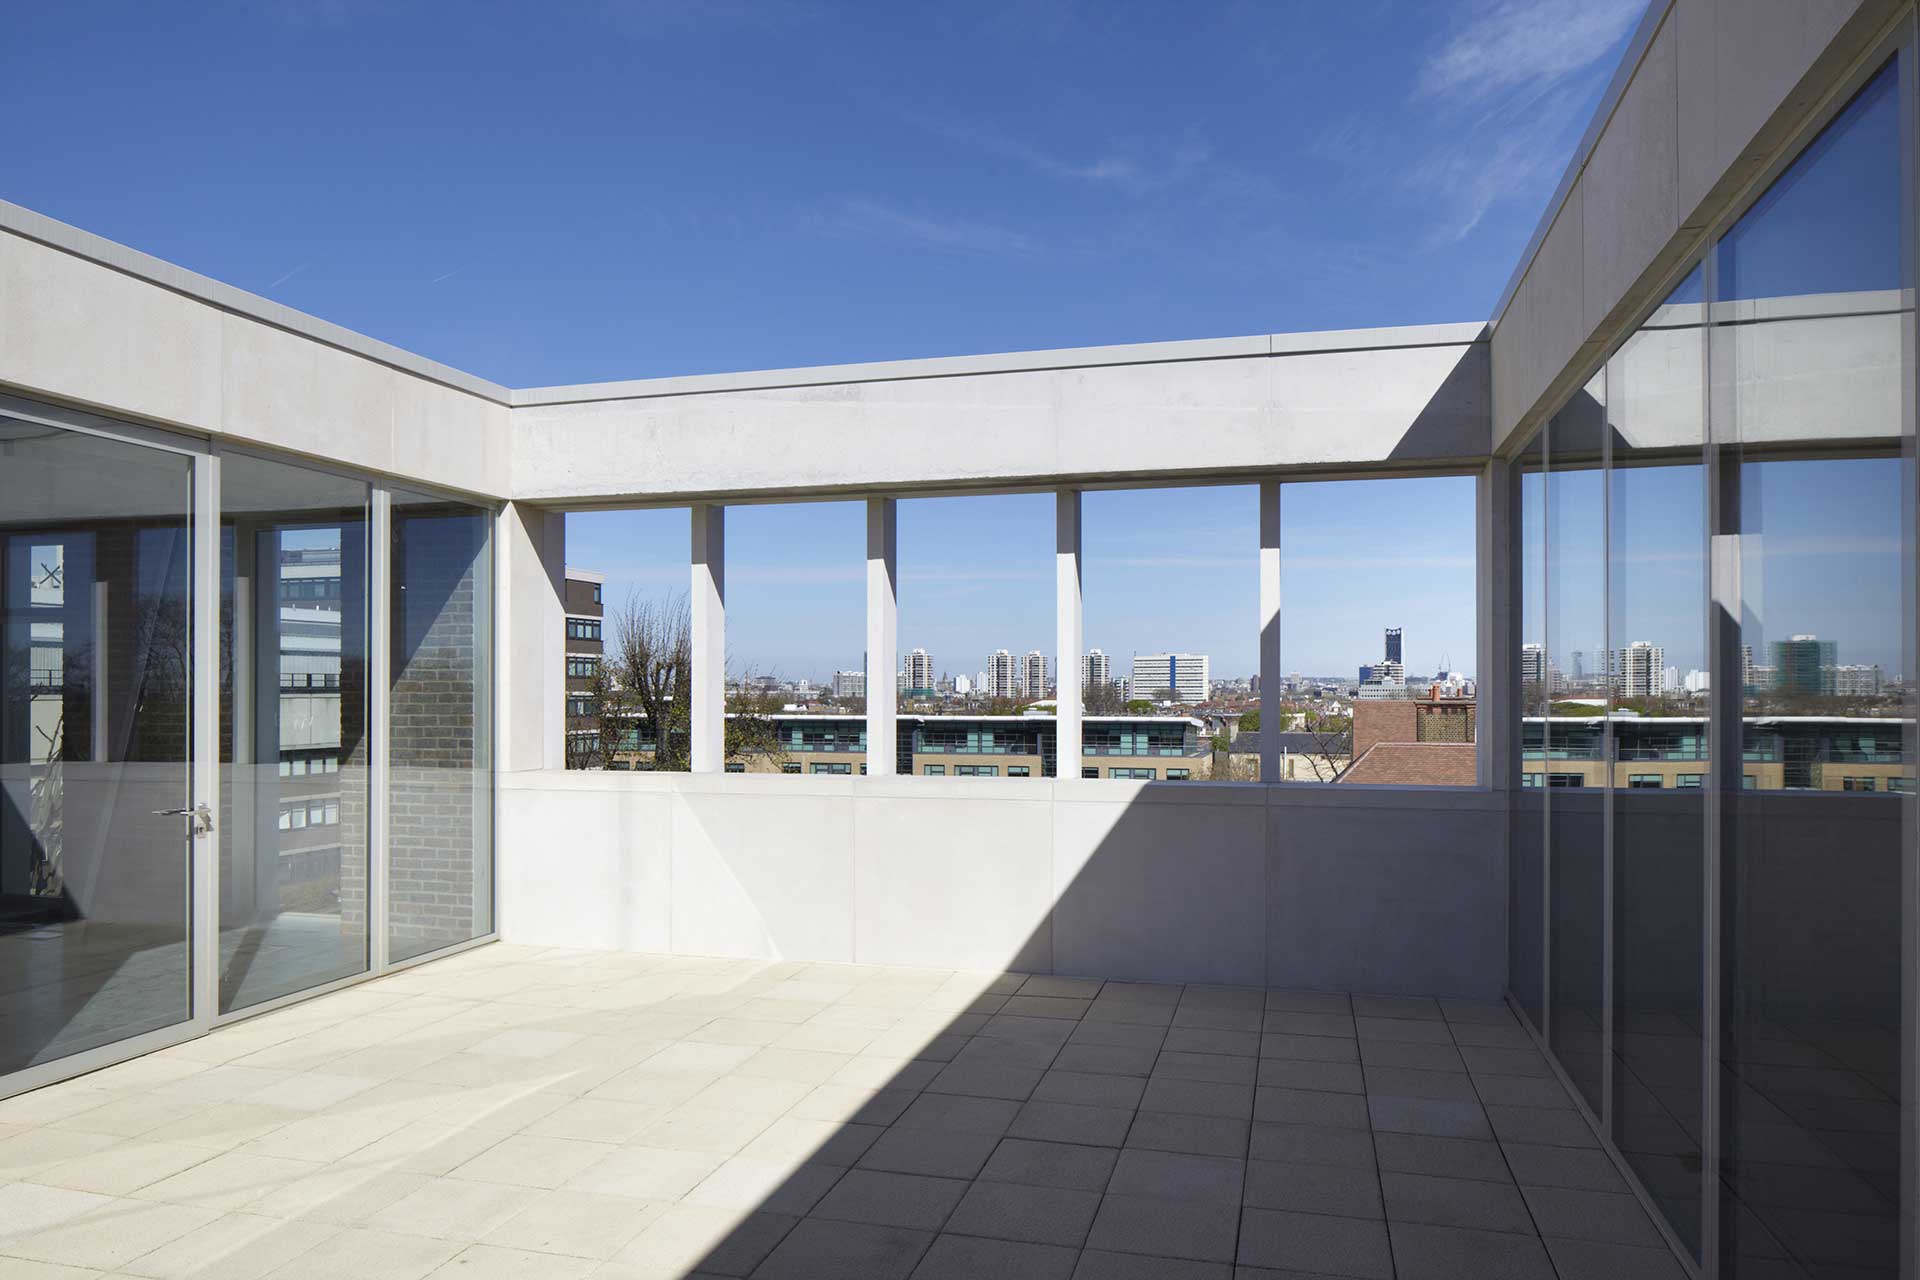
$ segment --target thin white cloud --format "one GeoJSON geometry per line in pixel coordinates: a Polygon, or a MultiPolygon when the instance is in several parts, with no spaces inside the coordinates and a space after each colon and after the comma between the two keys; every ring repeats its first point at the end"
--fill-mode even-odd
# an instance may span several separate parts
{"type": "Polygon", "coordinates": [[[1568,141],[1611,66],[1607,61],[1645,9],[1646,0],[1482,0],[1468,7],[1447,38],[1424,59],[1415,76],[1409,109],[1431,115],[1436,139],[1408,173],[1409,182],[1441,212],[1427,239],[1436,245],[1466,238],[1502,201],[1542,199],[1566,163],[1568,141]]]}
{"type": "Polygon", "coordinates": [[[1483,101],[1512,91],[1553,83],[1586,70],[1607,54],[1645,10],[1647,0],[1496,0],[1476,6],[1446,42],[1427,59],[1416,82],[1417,95],[1483,101]]]}
{"type": "Polygon", "coordinates": [[[1190,139],[1169,147],[1141,145],[1085,149],[1091,154],[1071,158],[1034,142],[975,123],[907,111],[901,115],[906,122],[944,140],[1019,164],[1039,176],[1061,181],[1116,187],[1138,193],[1171,185],[1209,162],[1212,150],[1203,143],[1190,139]]]}
{"type": "Polygon", "coordinates": [[[874,198],[844,197],[807,211],[802,217],[802,228],[822,235],[851,240],[888,239],[940,252],[1030,261],[1042,255],[1042,243],[1032,235],[1014,229],[964,218],[910,211],[874,198]]]}
{"type": "Polygon", "coordinates": [[[289,270],[268,284],[268,289],[276,288],[308,268],[309,263],[302,263],[289,270]]]}

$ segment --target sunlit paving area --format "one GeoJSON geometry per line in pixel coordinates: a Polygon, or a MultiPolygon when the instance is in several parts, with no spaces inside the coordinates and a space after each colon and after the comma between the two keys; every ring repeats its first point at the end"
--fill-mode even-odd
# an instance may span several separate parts
{"type": "Polygon", "coordinates": [[[1017,974],[711,960],[497,945],[437,961],[217,1030],[203,1038],[0,1103],[0,1275],[191,1277],[944,1277],[1358,1276],[1679,1276],[1668,1250],[1519,1025],[1503,1005],[1237,987],[1156,985],[1017,974]]]}
{"type": "Polygon", "coordinates": [[[1269,5],[388,4],[155,5],[100,0],[0,13],[0,1280],[1920,1280],[1920,325],[1915,325],[1920,8],[1915,0],[1489,0],[1269,5]]]}

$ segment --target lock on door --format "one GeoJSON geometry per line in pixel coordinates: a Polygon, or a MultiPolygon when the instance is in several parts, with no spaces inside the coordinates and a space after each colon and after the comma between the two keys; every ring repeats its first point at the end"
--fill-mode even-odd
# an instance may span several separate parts
{"type": "Polygon", "coordinates": [[[213,817],[205,804],[198,804],[194,806],[153,811],[158,816],[183,816],[192,818],[192,835],[203,836],[212,833],[214,829],[213,817]]]}

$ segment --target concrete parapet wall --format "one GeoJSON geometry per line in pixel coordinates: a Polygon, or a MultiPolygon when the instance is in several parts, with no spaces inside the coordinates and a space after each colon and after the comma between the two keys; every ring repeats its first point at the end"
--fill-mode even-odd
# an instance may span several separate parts
{"type": "Polygon", "coordinates": [[[819,961],[1024,970],[1151,980],[1243,984],[1498,999],[1506,985],[1506,880],[1501,795],[1492,791],[1108,781],[584,773],[545,770],[500,774],[501,936],[519,943],[819,961]]]}

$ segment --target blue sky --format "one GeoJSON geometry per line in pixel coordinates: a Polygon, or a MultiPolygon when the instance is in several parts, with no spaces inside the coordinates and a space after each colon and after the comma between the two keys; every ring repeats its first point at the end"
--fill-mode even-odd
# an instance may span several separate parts
{"type": "Polygon", "coordinates": [[[1158,4],[1016,0],[947,6],[813,3],[803,0],[596,0],[554,5],[378,0],[279,0],[162,5],[123,2],[12,7],[0,51],[0,195],[355,329],[513,386],[1083,344],[1486,318],[1545,202],[1645,0],[1158,4]]]}
{"type": "MultiPolygon", "coordinates": [[[[1638,18],[1645,0],[1350,0],[1342,4],[1011,1],[955,6],[825,4],[798,0],[587,0],[573,5],[437,4],[422,0],[213,0],[197,7],[122,3],[22,7],[0,45],[0,196],[341,324],[511,385],[1267,332],[1487,318],[1638,18]]],[[[1409,666],[1472,668],[1471,491],[1459,481],[1303,487],[1288,504],[1286,666],[1335,674],[1377,655],[1383,625],[1405,626],[1409,666]]],[[[1088,496],[1087,642],[1120,655],[1165,646],[1211,652],[1220,675],[1252,671],[1257,587],[1254,494],[1245,488],[1088,496]]],[[[1044,496],[919,502],[902,507],[902,645],[929,647],[942,670],[974,672],[992,648],[1052,650],[1052,511],[1044,496]]],[[[859,659],[862,527],[857,507],[826,505],[736,513],[730,528],[733,663],[763,671],[816,675],[859,659]]],[[[610,574],[610,599],[685,582],[684,512],[574,519],[569,559],[610,574]]]]}

